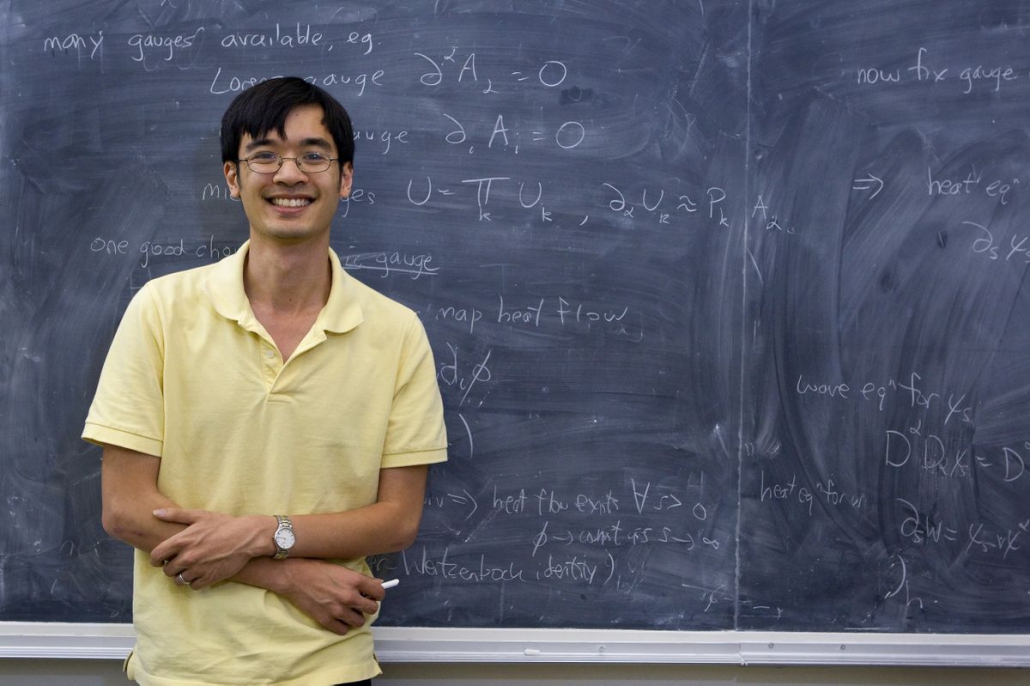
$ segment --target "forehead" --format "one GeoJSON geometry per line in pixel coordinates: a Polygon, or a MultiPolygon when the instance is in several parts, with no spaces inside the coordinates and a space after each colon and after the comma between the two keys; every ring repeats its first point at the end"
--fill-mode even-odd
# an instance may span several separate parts
{"type": "Polygon", "coordinates": [[[244,131],[240,141],[241,151],[256,145],[272,145],[283,144],[328,146],[330,150],[335,151],[332,135],[325,126],[323,110],[317,105],[304,105],[295,108],[288,113],[284,121],[283,132],[274,129],[260,133],[255,137],[244,131]]]}

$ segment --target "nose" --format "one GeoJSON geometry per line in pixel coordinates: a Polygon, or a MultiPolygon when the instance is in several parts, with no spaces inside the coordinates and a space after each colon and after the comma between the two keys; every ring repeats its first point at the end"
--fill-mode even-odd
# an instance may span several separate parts
{"type": "Polygon", "coordinates": [[[286,183],[300,183],[308,178],[300,168],[296,157],[283,157],[281,166],[277,171],[274,178],[277,182],[286,183]]]}

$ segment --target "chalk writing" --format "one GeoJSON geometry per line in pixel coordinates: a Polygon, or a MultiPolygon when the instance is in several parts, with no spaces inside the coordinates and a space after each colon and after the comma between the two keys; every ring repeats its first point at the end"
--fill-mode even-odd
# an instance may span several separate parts
{"type": "Polygon", "coordinates": [[[104,38],[103,31],[98,31],[96,35],[87,35],[83,37],[76,33],[68,34],[64,36],[51,36],[43,40],[43,51],[47,52],[56,57],[59,52],[67,56],[73,50],[80,58],[84,52],[88,51],[90,60],[96,60],[104,54],[102,49],[104,38]]]}
{"type": "MultiPolygon", "coordinates": [[[[528,302],[521,301],[516,305],[502,294],[498,294],[496,312],[491,323],[503,325],[512,330],[533,330],[556,326],[562,329],[588,334],[595,329],[619,336],[624,336],[635,342],[640,342],[644,335],[641,325],[631,325],[629,318],[630,310],[629,305],[610,306],[578,301],[560,296],[539,298],[528,302]]],[[[456,321],[468,321],[473,324],[483,318],[480,310],[473,311],[449,311],[437,313],[437,318],[448,316],[456,321]]]]}
{"type": "Polygon", "coordinates": [[[993,451],[985,450],[978,452],[976,456],[977,465],[983,468],[993,468],[999,466],[1003,467],[1003,481],[1008,482],[1013,482],[1023,477],[1026,473],[1026,460],[1020,451],[1030,451],[1030,442],[1025,442],[1021,446],[1015,447],[1008,445],[1001,448],[1002,452],[1001,457],[992,456],[993,451]]]}
{"type": "MultiPolygon", "coordinates": [[[[328,88],[333,86],[348,85],[357,87],[357,92],[353,94],[359,97],[363,96],[368,86],[382,87],[385,71],[378,69],[371,72],[332,73],[315,76],[311,75],[303,77],[306,82],[328,88]]],[[[248,76],[230,75],[222,76],[223,69],[219,65],[207,91],[215,95],[220,95],[240,92],[257,84],[282,75],[262,76],[248,76]]]]}
{"type": "Polygon", "coordinates": [[[439,557],[430,556],[427,546],[422,546],[421,555],[405,552],[401,553],[402,565],[405,574],[413,576],[438,577],[444,579],[477,583],[494,582],[525,581],[523,570],[515,567],[514,562],[502,563],[488,563],[485,555],[480,555],[477,561],[469,563],[452,561],[449,549],[445,548],[439,557]]]}
{"type": "Polygon", "coordinates": [[[388,130],[381,131],[361,130],[355,130],[353,138],[357,145],[363,141],[372,142],[377,142],[382,144],[382,150],[380,154],[385,155],[389,153],[391,149],[391,145],[395,142],[399,144],[406,145],[410,143],[407,130],[403,130],[395,133],[388,130]]]}
{"type": "MultiPolygon", "coordinates": [[[[242,48],[259,47],[263,48],[278,47],[292,48],[302,46],[318,47],[322,42],[324,34],[312,30],[311,25],[296,23],[293,30],[288,29],[284,30],[277,21],[274,26],[274,31],[270,28],[268,33],[249,33],[235,32],[223,37],[220,43],[223,48],[242,48]]],[[[371,36],[369,36],[369,51],[371,48],[371,36]]]]}
{"type": "Polygon", "coordinates": [[[141,244],[138,250],[141,255],[139,266],[146,269],[150,264],[151,257],[167,256],[176,257],[190,254],[185,247],[184,239],[180,238],[177,242],[163,243],[146,241],[141,244]]]}
{"type": "Polygon", "coordinates": [[[915,545],[937,545],[964,544],[963,554],[1000,554],[1002,559],[1021,549],[1019,542],[1022,535],[1030,532],[1030,519],[1019,522],[1013,527],[992,527],[980,521],[971,522],[962,530],[953,522],[948,521],[944,515],[922,513],[919,508],[911,502],[899,498],[894,500],[902,509],[904,516],[898,525],[898,532],[902,537],[915,545]]]}
{"type": "Polygon", "coordinates": [[[633,547],[643,545],[678,545],[688,552],[702,545],[718,550],[722,543],[716,538],[709,537],[698,531],[696,535],[689,533],[675,533],[671,526],[624,526],[621,520],[599,527],[568,529],[552,529],[549,519],[532,538],[532,558],[544,547],[565,547],[574,543],[604,548],[633,547]]]}
{"type": "Polygon", "coordinates": [[[965,67],[960,74],[960,78],[964,83],[964,94],[972,93],[976,82],[981,81],[994,82],[993,90],[997,92],[1001,90],[1002,83],[1015,80],[1019,77],[1011,66],[994,66],[986,67],[981,64],[974,67],[965,67]]]}
{"type": "Polygon", "coordinates": [[[751,217],[755,218],[759,216],[764,223],[764,230],[768,232],[774,232],[790,234],[797,234],[797,229],[786,220],[774,214],[769,214],[769,208],[762,195],[759,195],[755,204],[752,210],[751,217]]]}
{"type": "Polygon", "coordinates": [[[884,180],[870,173],[866,177],[855,179],[853,182],[852,190],[858,190],[862,191],[875,189],[869,197],[870,200],[876,197],[884,189],[884,180]]]}
{"type": "Polygon", "coordinates": [[[590,564],[585,560],[575,556],[557,561],[550,554],[543,574],[543,578],[567,579],[573,581],[582,581],[589,585],[593,583],[596,577],[598,566],[590,564]]]}
{"type": "Polygon", "coordinates": [[[971,423],[973,410],[965,394],[947,393],[947,399],[942,394],[946,391],[929,389],[918,372],[909,372],[906,378],[896,379],[892,377],[885,380],[851,383],[839,380],[814,379],[800,373],[792,389],[798,394],[826,400],[859,400],[875,403],[878,411],[883,412],[889,407],[888,400],[898,403],[902,406],[944,413],[944,425],[954,422],[971,423]]]}
{"type": "Polygon", "coordinates": [[[528,512],[526,507],[528,499],[524,489],[520,489],[517,495],[508,494],[510,495],[499,496],[496,484],[493,489],[492,504],[494,510],[507,515],[519,515],[528,512]]]}
{"type": "Polygon", "coordinates": [[[1020,78],[1020,73],[1013,66],[1005,64],[973,64],[954,70],[947,68],[937,69],[929,57],[929,49],[919,46],[913,65],[904,69],[870,66],[858,68],[855,72],[856,84],[863,86],[874,86],[878,85],[893,86],[901,83],[907,79],[914,79],[918,83],[924,83],[932,85],[947,83],[954,77],[961,84],[961,92],[966,95],[972,94],[980,83],[995,92],[1001,92],[1002,86],[1020,78]]]}
{"type": "Polygon", "coordinates": [[[542,297],[536,306],[527,305],[522,308],[514,308],[510,307],[506,309],[503,295],[498,295],[499,303],[497,313],[497,322],[511,324],[526,324],[538,328],[540,324],[540,317],[544,304],[544,300],[542,297]]]}
{"type": "MultiPolygon", "coordinates": [[[[479,382],[485,384],[492,381],[492,373],[488,365],[492,352],[488,350],[482,361],[474,364],[469,371],[467,366],[459,363],[459,348],[447,342],[447,346],[451,353],[452,358],[450,362],[440,364],[438,379],[447,387],[455,389],[461,393],[459,405],[464,404],[472,390],[479,382]]],[[[483,404],[481,399],[479,405],[483,404]]]]}
{"type": "Polygon", "coordinates": [[[96,237],[90,241],[89,248],[90,252],[96,255],[119,256],[127,255],[134,252],[140,255],[138,266],[147,270],[158,258],[181,257],[210,261],[216,261],[235,253],[238,248],[236,244],[216,244],[214,236],[210,236],[205,243],[188,242],[183,238],[173,239],[165,241],[145,241],[137,246],[128,240],[122,239],[117,240],[103,237],[96,237]]]}
{"type": "Polygon", "coordinates": [[[425,495],[423,503],[425,507],[430,508],[441,509],[450,508],[456,506],[460,509],[463,515],[463,519],[469,519],[475,514],[479,507],[477,499],[466,489],[460,489],[460,492],[448,492],[442,495],[431,493],[425,495]]]}
{"type": "Polygon", "coordinates": [[[466,307],[444,306],[436,309],[435,315],[435,319],[440,320],[449,320],[461,323],[467,325],[468,331],[470,335],[474,333],[476,323],[483,319],[483,312],[473,307],[466,307]]]}
{"type": "Polygon", "coordinates": [[[912,595],[908,571],[908,566],[904,558],[899,553],[891,556],[890,561],[883,573],[885,585],[889,590],[884,595],[885,600],[895,597],[903,599],[906,607],[910,606],[922,609],[924,605],[921,597],[912,595]]]}
{"type": "Polygon", "coordinates": [[[219,260],[236,252],[237,247],[228,245],[216,246],[212,235],[207,242],[197,245],[187,246],[185,240],[181,238],[176,241],[168,242],[146,241],[139,246],[138,251],[141,255],[139,266],[145,269],[149,267],[153,259],[159,257],[180,257],[184,256],[213,261],[219,260]]]}
{"type": "Polygon", "coordinates": [[[846,400],[851,389],[849,385],[845,383],[813,383],[804,379],[804,374],[798,376],[796,387],[797,394],[803,395],[811,393],[818,395],[826,396],[830,398],[839,397],[846,400]]]}
{"type": "Polygon", "coordinates": [[[930,196],[948,196],[967,195],[976,191],[980,191],[993,198],[997,198],[1002,205],[1008,204],[1008,196],[1014,185],[1019,183],[1019,179],[1015,178],[1010,182],[1005,182],[999,179],[993,179],[987,185],[983,185],[983,172],[972,168],[965,177],[960,179],[935,178],[932,169],[927,168],[927,191],[930,196]]]}
{"type": "Polygon", "coordinates": [[[899,532],[901,536],[917,544],[927,543],[954,542],[958,540],[959,534],[958,530],[945,524],[928,514],[921,513],[915,505],[904,499],[898,497],[895,501],[902,505],[906,515],[899,525],[899,532]]]}
{"type": "Polygon", "coordinates": [[[916,77],[917,81],[928,81],[932,78],[932,83],[937,83],[944,80],[948,72],[948,68],[938,70],[928,67],[923,64],[923,58],[929,51],[924,47],[920,47],[917,51],[916,64],[906,70],[909,72],[914,72],[916,77]]]}
{"type": "Polygon", "coordinates": [[[967,531],[968,543],[965,550],[967,554],[974,551],[982,553],[991,553],[1000,552],[1003,560],[1011,553],[1020,550],[1020,546],[1016,545],[1022,531],[1009,528],[1003,532],[999,529],[991,531],[982,523],[970,523],[967,531]]]}
{"type": "Polygon", "coordinates": [[[869,500],[866,494],[858,493],[851,493],[846,491],[836,484],[834,478],[828,478],[826,482],[817,482],[815,486],[815,491],[820,495],[822,500],[827,506],[844,507],[849,507],[855,510],[861,510],[868,506],[869,500]]]}
{"type": "Polygon", "coordinates": [[[1004,262],[1030,263],[1030,234],[1016,234],[1011,236],[1007,245],[1002,242],[997,242],[993,233],[989,228],[976,222],[964,221],[962,225],[972,227],[978,231],[978,237],[971,243],[971,249],[974,254],[980,254],[992,261],[1000,260],[1004,262]]]}
{"type": "Polygon", "coordinates": [[[928,433],[924,436],[920,426],[915,426],[903,431],[888,429],[885,435],[885,464],[896,468],[905,466],[915,457],[913,464],[925,471],[944,477],[953,478],[964,478],[971,475],[969,447],[947,442],[935,433],[928,433]]]}
{"type": "Polygon", "coordinates": [[[797,474],[792,474],[790,480],[783,482],[767,481],[764,469],[760,474],[759,502],[769,502],[780,501],[797,506],[810,516],[814,515],[814,505],[820,503],[826,509],[847,509],[858,511],[866,510],[872,504],[869,496],[856,490],[852,491],[842,488],[837,479],[831,476],[824,481],[817,481],[810,487],[799,484],[797,474]]]}
{"type": "Polygon", "coordinates": [[[873,68],[861,68],[857,70],[857,83],[861,85],[863,84],[874,85],[880,83],[895,84],[901,81],[901,73],[900,69],[888,70],[871,67],[873,68]]]}
{"type": "MultiPolygon", "coordinates": [[[[530,142],[552,141],[562,150],[572,150],[582,144],[586,137],[586,129],[581,121],[566,121],[551,130],[541,126],[529,132],[530,142]]],[[[515,154],[519,153],[523,132],[513,129],[506,125],[503,114],[497,114],[488,140],[485,145],[485,149],[511,149],[515,154]]],[[[447,113],[440,113],[456,127],[444,135],[444,141],[452,145],[463,145],[470,139],[467,130],[461,121],[447,113]]],[[[473,153],[475,146],[469,144],[469,152],[473,153]]]]}
{"type": "Polygon", "coordinates": [[[669,224],[672,216],[689,216],[701,211],[709,220],[713,220],[721,227],[729,228],[729,218],[722,205],[727,198],[726,190],[713,185],[700,194],[687,191],[669,195],[663,188],[641,189],[639,193],[640,202],[635,204],[627,199],[627,195],[618,187],[606,181],[602,186],[610,192],[607,209],[628,218],[635,218],[634,212],[638,207],[649,213],[660,224],[669,224]]]}
{"type": "Polygon", "coordinates": [[[240,198],[234,198],[227,187],[222,184],[217,184],[207,183],[202,190],[201,195],[201,201],[214,200],[230,200],[236,202],[240,202],[240,198]]]}
{"type": "Polygon", "coordinates": [[[439,271],[438,267],[431,266],[434,256],[426,254],[411,254],[395,252],[380,252],[353,254],[341,256],[341,263],[344,268],[350,270],[369,270],[381,272],[381,278],[385,278],[393,274],[399,274],[410,275],[411,280],[417,280],[422,277],[435,276],[439,271]]]}
{"type": "Polygon", "coordinates": [[[194,33],[186,35],[181,34],[175,35],[135,34],[128,39],[127,44],[132,48],[131,59],[136,62],[143,63],[144,67],[155,67],[154,61],[161,62],[171,62],[181,51],[190,49],[202,36],[204,28],[200,27],[194,33]],[[148,58],[152,58],[152,62],[148,62],[148,58]]]}
{"type": "MultiPolygon", "coordinates": [[[[447,80],[455,84],[464,84],[482,88],[481,94],[499,93],[495,88],[499,80],[483,75],[484,84],[477,69],[475,52],[459,51],[459,47],[451,47],[447,54],[432,56],[419,52],[413,53],[421,62],[427,70],[419,76],[419,83],[428,87],[438,87],[447,80]]],[[[527,75],[521,69],[510,72],[516,84],[535,79],[538,83],[546,88],[555,88],[564,83],[568,75],[568,68],[565,63],[557,60],[545,60],[527,75]]]]}
{"type": "Polygon", "coordinates": [[[351,192],[346,198],[342,198],[340,203],[343,209],[341,216],[345,218],[349,216],[352,206],[365,205],[370,207],[376,204],[377,193],[360,188],[352,188],[351,192]]]}
{"type": "Polygon", "coordinates": [[[97,237],[92,240],[90,246],[90,250],[94,253],[101,253],[109,255],[124,255],[128,253],[129,243],[127,240],[114,240],[97,237]]]}
{"type": "Polygon", "coordinates": [[[814,495],[811,490],[803,486],[798,487],[796,474],[790,481],[783,483],[770,482],[767,486],[765,470],[761,474],[759,496],[760,502],[776,500],[787,501],[800,505],[806,511],[808,515],[812,515],[813,511],[814,495]]]}

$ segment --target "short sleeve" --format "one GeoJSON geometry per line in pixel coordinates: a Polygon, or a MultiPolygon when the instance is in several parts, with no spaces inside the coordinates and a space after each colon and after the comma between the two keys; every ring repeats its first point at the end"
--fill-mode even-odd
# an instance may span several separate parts
{"type": "Polygon", "coordinates": [[[389,468],[442,462],[447,460],[447,443],[442,401],[437,381],[434,357],[421,322],[413,312],[404,334],[394,394],[383,451],[382,468],[389,468]]]}
{"type": "Polygon", "coordinates": [[[112,342],[102,371],[95,396],[87,417],[82,438],[92,443],[113,445],[160,457],[163,449],[164,425],[163,372],[164,350],[160,311],[152,289],[145,285],[130,302],[112,342]]]}

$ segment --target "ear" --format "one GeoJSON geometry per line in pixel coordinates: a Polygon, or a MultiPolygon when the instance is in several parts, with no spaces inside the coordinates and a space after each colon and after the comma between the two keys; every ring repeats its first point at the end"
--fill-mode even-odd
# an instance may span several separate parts
{"type": "Polygon", "coordinates": [[[353,179],[353,165],[349,162],[344,164],[341,171],[340,194],[340,198],[344,199],[348,198],[350,193],[353,179]]]}
{"type": "Polygon", "coordinates": [[[238,172],[238,164],[231,162],[225,162],[223,169],[223,172],[228,185],[231,197],[238,200],[240,197],[240,190],[238,172]]]}

